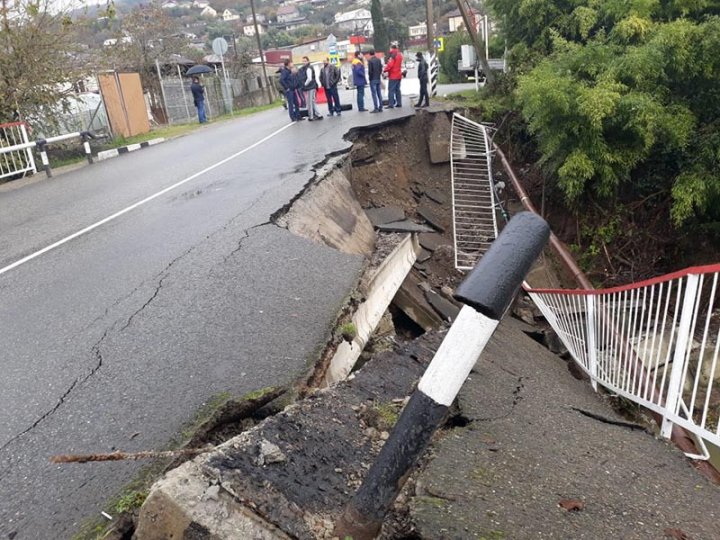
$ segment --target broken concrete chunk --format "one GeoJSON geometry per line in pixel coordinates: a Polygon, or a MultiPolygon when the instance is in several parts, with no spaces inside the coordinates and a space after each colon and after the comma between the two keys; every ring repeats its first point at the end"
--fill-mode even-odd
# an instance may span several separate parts
{"type": "Polygon", "coordinates": [[[393,300],[393,304],[402,311],[423,329],[427,331],[437,328],[442,325],[442,320],[428,303],[419,287],[420,279],[416,270],[412,270],[408,275],[393,300]]]}
{"type": "Polygon", "coordinates": [[[442,222],[442,219],[438,213],[425,202],[423,202],[417,209],[417,213],[424,219],[433,227],[441,232],[445,232],[445,227],[442,222]]]}
{"type": "Polygon", "coordinates": [[[216,484],[210,486],[205,492],[204,496],[205,500],[211,500],[215,501],[219,500],[219,496],[220,486],[216,484]]]}
{"type": "Polygon", "coordinates": [[[423,248],[418,255],[416,259],[418,263],[423,263],[427,261],[432,257],[432,253],[429,251],[423,248]]]}
{"type": "Polygon", "coordinates": [[[380,231],[387,232],[396,232],[419,233],[428,233],[433,231],[433,229],[423,225],[418,224],[409,220],[404,220],[380,225],[377,227],[380,231]]]}
{"type": "Polygon", "coordinates": [[[285,455],[278,446],[264,439],[259,443],[259,455],[256,462],[259,466],[283,462],[287,459],[285,455]]]}
{"type": "Polygon", "coordinates": [[[457,306],[452,303],[433,291],[426,291],[425,295],[428,302],[442,317],[446,321],[453,321],[457,316],[460,310],[457,306]]]}
{"type": "Polygon", "coordinates": [[[447,245],[447,241],[439,234],[435,233],[429,233],[425,234],[419,234],[419,242],[422,247],[429,251],[433,252],[443,245],[447,245]]]}
{"type": "Polygon", "coordinates": [[[400,208],[392,206],[388,206],[384,207],[364,209],[373,226],[377,227],[384,224],[401,221],[405,219],[405,212],[400,208]]]}
{"type": "Polygon", "coordinates": [[[444,205],[448,203],[448,199],[440,190],[436,189],[430,189],[423,192],[427,197],[439,204],[444,205]]]}

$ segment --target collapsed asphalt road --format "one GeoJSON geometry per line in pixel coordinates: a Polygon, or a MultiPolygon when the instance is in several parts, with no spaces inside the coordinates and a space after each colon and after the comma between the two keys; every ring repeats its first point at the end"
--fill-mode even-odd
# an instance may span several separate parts
{"type": "Polygon", "coordinates": [[[287,114],[278,109],[201,129],[188,136],[49,180],[0,193],[0,349],[2,356],[0,398],[0,538],[66,538],[75,533],[83,520],[100,512],[105,502],[140,470],[137,463],[51,465],[47,459],[53,454],[144,450],[165,447],[211,396],[227,391],[235,395],[292,380],[314,360],[332,322],[361,267],[362,260],[310,242],[267,222],[272,214],[290,201],[312,177],[312,166],[329,153],[349,147],[342,137],[351,127],[414,114],[408,107],[378,116],[351,112],[319,123],[287,125],[287,114]]]}

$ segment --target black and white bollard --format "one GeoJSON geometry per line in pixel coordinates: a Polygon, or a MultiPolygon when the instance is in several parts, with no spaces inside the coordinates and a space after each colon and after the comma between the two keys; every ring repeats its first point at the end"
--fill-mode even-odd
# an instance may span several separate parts
{"type": "Polygon", "coordinates": [[[47,153],[47,147],[48,143],[45,139],[41,139],[36,141],[36,145],[39,151],[42,164],[48,178],[52,178],[52,170],[51,170],[47,153]]]}
{"type": "Polygon", "coordinates": [[[93,160],[92,153],[89,141],[95,138],[93,134],[88,131],[80,132],[80,134],[83,144],[85,155],[87,159],[89,164],[93,164],[93,160]]]}
{"type": "Polygon", "coordinates": [[[429,68],[430,96],[434,97],[437,95],[437,91],[439,72],[439,64],[437,55],[435,52],[431,52],[430,57],[429,68]]]}
{"type": "Polygon", "coordinates": [[[336,526],[335,535],[341,538],[351,537],[355,540],[370,540],[377,535],[388,510],[400,491],[409,472],[430,443],[431,437],[444,420],[459,391],[502,318],[510,306],[527,273],[549,239],[550,230],[546,222],[535,214],[523,211],[512,219],[459,288],[455,296],[465,304],[429,365],[402,413],[395,427],[358,491],[346,507],[336,526]]]}

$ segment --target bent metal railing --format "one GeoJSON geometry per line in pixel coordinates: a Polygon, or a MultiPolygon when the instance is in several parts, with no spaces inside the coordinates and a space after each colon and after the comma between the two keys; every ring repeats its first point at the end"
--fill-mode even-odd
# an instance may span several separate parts
{"type": "MultiPolygon", "coordinates": [[[[599,384],[608,390],[646,407],[661,425],[661,435],[672,440],[695,462],[695,466],[715,482],[720,481],[720,474],[707,461],[709,454],[704,441],[720,446],[720,301],[716,301],[720,265],[696,267],[650,280],[612,289],[595,290],[560,240],[551,233],[550,246],[581,289],[575,290],[552,290],[532,289],[528,283],[523,286],[562,341],[575,361],[589,376],[595,390],[599,384]]],[[[452,135],[461,134],[463,139],[491,141],[493,152],[488,152],[487,170],[491,170],[491,157],[497,153],[512,185],[526,210],[537,212],[502,151],[488,136],[488,127],[454,114],[452,135]]],[[[481,205],[486,217],[494,221],[498,198],[488,174],[492,202],[481,205]]],[[[475,177],[482,177],[485,168],[481,168],[475,177]]]]}
{"type": "Polygon", "coordinates": [[[452,192],[452,197],[455,267],[460,270],[471,270],[491,245],[498,233],[491,163],[491,145],[487,127],[472,121],[458,114],[453,114],[450,145],[452,192]]]}
{"type": "Polygon", "coordinates": [[[15,122],[11,123],[0,124],[0,179],[17,176],[32,174],[36,173],[36,168],[34,158],[30,147],[21,147],[29,143],[28,135],[26,126],[24,122],[15,122]]]}
{"type": "Polygon", "coordinates": [[[720,342],[720,307],[717,302],[719,265],[693,268],[631,285],[602,290],[558,290],[526,289],[533,300],[573,357],[591,379],[594,385],[598,384],[663,416],[662,435],[669,438],[673,423],[679,425],[700,438],[720,446],[720,369],[718,365],[720,342]]]}

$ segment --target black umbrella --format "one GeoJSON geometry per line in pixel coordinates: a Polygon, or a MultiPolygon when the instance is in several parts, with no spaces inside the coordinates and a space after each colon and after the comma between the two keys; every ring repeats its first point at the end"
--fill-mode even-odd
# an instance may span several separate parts
{"type": "Polygon", "coordinates": [[[211,73],[215,71],[208,66],[204,65],[196,65],[187,70],[186,76],[190,76],[211,73]]]}

